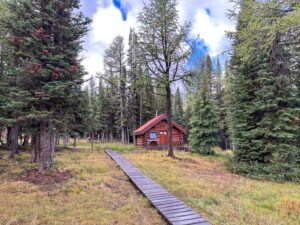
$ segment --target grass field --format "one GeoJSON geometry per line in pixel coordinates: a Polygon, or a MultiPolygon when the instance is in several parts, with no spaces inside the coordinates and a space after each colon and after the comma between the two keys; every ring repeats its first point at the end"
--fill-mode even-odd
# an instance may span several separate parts
{"type": "Polygon", "coordinates": [[[138,150],[135,146],[116,143],[105,144],[95,143],[95,151],[89,151],[90,144],[84,141],[79,141],[78,148],[86,150],[65,150],[57,153],[56,157],[55,166],[61,172],[68,172],[71,177],[54,182],[44,180],[33,182],[27,174],[38,166],[29,163],[29,153],[18,155],[15,161],[9,161],[7,152],[0,152],[5,155],[0,161],[0,224],[10,225],[31,224],[102,224],[142,225],[147,224],[165,224],[156,211],[151,207],[146,199],[140,195],[116,165],[102,150],[106,146],[118,151],[146,174],[206,218],[211,224],[216,225],[223,224],[256,225],[298,225],[300,220],[300,185],[296,183],[281,183],[253,180],[229,173],[224,167],[224,157],[220,155],[213,157],[205,157],[190,153],[182,152],[176,152],[178,159],[174,160],[166,157],[166,152],[138,150]]]}
{"type": "Polygon", "coordinates": [[[58,168],[69,171],[73,177],[59,183],[42,183],[36,184],[26,181],[22,181],[25,174],[26,169],[34,168],[34,165],[29,164],[29,154],[23,153],[17,157],[16,162],[7,160],[8,154],[5,152],[4,159],[0,160],[0,224],[3,225],[35,225],[84,225],[139,224],[143,225],[158,224],[164,224],[161,218],[153,208],[149,204],[133,187],[129,182],[124,174],[120,171],[109,157],[102,152],[96,151],[75,151],[68,150],[57,154],[55,165],[58,168]]]}
{"type": "Polygon", "coordinates": [[[141,151],[137,153],[124,153],[123,155],[146,174],[160,184],[203,216],[211,223],[216,225],[220,224],[259,225],[275,225],[279,224],[288,225],[300,225],[300,185],[295,183],[278,183],[253,180],[229,173],[224,168],[224,160],[222,156],[214,157],[203,157],[196,154],[180,152],[175,153],[180,160],[176,160],[166,157],[166,152],[156,151],[141,151]]]}

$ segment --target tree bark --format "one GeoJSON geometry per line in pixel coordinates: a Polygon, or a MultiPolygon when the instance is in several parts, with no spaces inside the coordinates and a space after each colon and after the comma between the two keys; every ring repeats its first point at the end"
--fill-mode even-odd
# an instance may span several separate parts
{"type": "Polygon", "coordinates": [[[11,126],[8,139],[8,148],[10,152],[10,154],[9,158],[14,158],[14,155],[18,153],[18,140],[19,130],[19,126],[15,124],[12,126],[11,126]]]}
{"type": "Polygon", "coordinates": [[[68,146],[68,138],[66,134],[63,139],[63,144],[64,148],[67,148],[68,146]]]}
{"type": "Polygon", "coordinates": [[[172,123],[171,119],[172,113],[171,96],[171,89],[170,84],[167,84],[166,87],[166,112],[168,128],[168,155],[169,157],[173,157],[175,156],[173,151],[172,134],[172,123]]]}
{"type": "Polygon", "coordinates": [[[109,142],[112,142],[113,140],[113,131],[111,130],[109,134],[109,142]]]}
{"type": "Polygon", "coordinates": [[[38,132],[33,135],[32,134],[31,149],[31,161],[32,163],[39,162],[40,158],[40,136],[39,132],[38,132]]]}
{"type": "Polygon", "coordinates": [[[56,133],[52,131],[51,132],[51,144],[50,142],[51,146],[51,155],[52,161],[54,160],[56,147],[56,133]]]}
{"type": "Polygon", "coordinates": [[[73,147],[74,145],[74,150],[76,150],[76,143],[77,139],[76,141],[76,136],[74,136],[74,140],[73,147]]]}
{"type": "Polygon", "coordinates": [[[6,141],[6,147],[8,148],[10,140],[9,139],[11,128],[12,127],[7,127],[6,141]]]}
{"type": "Polygon", "coordinates": [[[94,132],[91,132],[91,149],[93,152],[94,148],[94,132]]]}
{"type": "Polygon", "coordinates": [[[0,142],[2,147],[4,144],[2,140],[2,133],[3,131],[4,130],[0,129],[0,142]]]}
{"type": "Polygon", "coordinates": [[[20,142],[19,142],[21,146],[23,143],[23,139],[22,130],[20,127],[19,132],[19,138],[20,142]]]}
{"type": "Polygon", "coordinates": [[[22,146],[28,146],[29,144],[29,135],[25,134],[23,144],[22,142],[22,146]]]}
{"type": "Polygon", "coordinates": [[[44,171],[49,169],[52,164],[53,160],[53,147],[52,145],[53,141],[53,137],[52,128],[48,121],[42,121],[40,124],[40,165],[39,172],[44,172],[44,171]]]}

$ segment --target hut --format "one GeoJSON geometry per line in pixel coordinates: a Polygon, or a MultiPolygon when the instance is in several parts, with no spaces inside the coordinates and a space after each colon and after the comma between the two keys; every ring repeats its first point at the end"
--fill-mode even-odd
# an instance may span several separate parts
{"type": "MultiPolygon", "coordinates": [[[[148,149],[162,149],[167,147],[168,141],[168,131],[167,118],[165,114],[161,114],[151,119],[143,125],[134,131],[134,136],[136,145],[148,149]]],[[[172,122],[172,139],[174,147],[179,147],[185,145],[185,136],[187,131],[184,127],[173,121],[172,122]]]]}

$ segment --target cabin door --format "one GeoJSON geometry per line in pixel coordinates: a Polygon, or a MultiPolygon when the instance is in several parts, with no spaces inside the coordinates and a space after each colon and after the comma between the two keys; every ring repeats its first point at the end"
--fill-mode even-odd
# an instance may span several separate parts
{"type": "Polygon", "coordinates": [[[168,138],[167,131],[160,131],[159,134],[159,144],[162,145],[167,145],[168,141],[168,138]]]}

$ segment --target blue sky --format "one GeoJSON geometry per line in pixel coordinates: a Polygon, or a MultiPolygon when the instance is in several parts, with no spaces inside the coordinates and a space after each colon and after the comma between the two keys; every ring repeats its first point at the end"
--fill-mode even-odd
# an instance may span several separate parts
{"type": "MultiPolygon", "coordinates": [[[[83,64],[90,76],[102,71],[103,69],[103,54],[105,50],[116,35],[122,35],[127,43],[130,27],[136,27],[136,17],[141,10],[143,5],[143,0],[81,0],[82,5],[81,9],[85,15],[93,19],[89,34],[85,37],[83,57],[84,57],[83,64]]],[[[197,44],[190,59],[189,65],[205,52],[209,52],[215,59],[219,54],[222,61],[226,58],[225,52],[229,50],[231,43],[225,36],[225,31],[230,30],[234,30],[234,24],[225,16],[228,9],[232,8],[232,4],[227,0],[178,0],[178,9],[181,22],[189,21],[193,23],[192,35],[196,36],[199,35],[200,39],[197,44]]]]}

